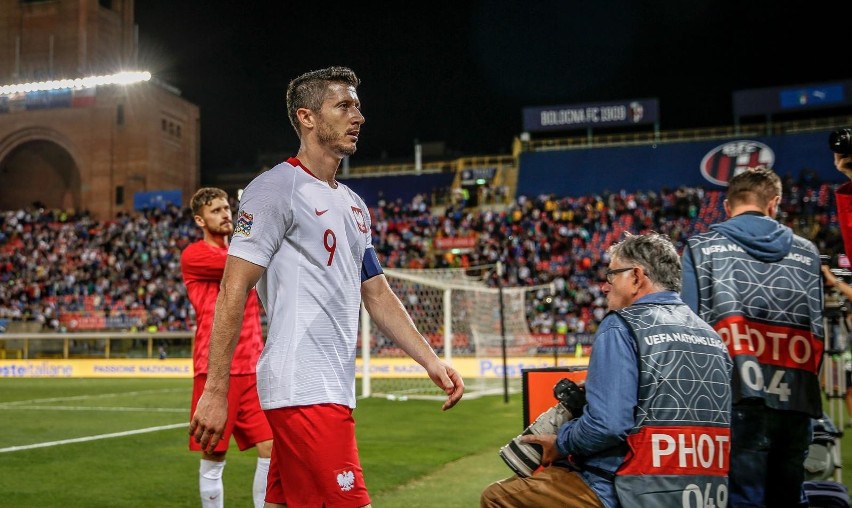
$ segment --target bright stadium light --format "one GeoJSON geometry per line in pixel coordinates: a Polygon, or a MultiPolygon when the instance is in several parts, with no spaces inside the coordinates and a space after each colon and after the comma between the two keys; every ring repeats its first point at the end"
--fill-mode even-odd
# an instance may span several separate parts
{"type": "Polygon", "coordinates": [[[81,89],[90,88],[107,85],[128,85],[144,81],[151,80],[151,73],[147,71],[123,71],[116,74],[99,76],[91,76],[82,78],[57,80],[40,82],[35,82],[0,86],[0,95],[9,95],[20,93],[66,89],[81,89]]]}

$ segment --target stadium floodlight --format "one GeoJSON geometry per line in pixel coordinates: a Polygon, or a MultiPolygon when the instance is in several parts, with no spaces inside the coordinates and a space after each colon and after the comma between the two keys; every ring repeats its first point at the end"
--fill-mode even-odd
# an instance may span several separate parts
{"type": "Polygon", "coordinates": [[[10,95],[18,93],[67,89],[82,89],[108,85],[127,85],[150,80],[152,76],[150,72],[146,71],[123,71],[112,75],[90,76],[82,78],[35,82],[0,86],[0,95],[10,95]]]}

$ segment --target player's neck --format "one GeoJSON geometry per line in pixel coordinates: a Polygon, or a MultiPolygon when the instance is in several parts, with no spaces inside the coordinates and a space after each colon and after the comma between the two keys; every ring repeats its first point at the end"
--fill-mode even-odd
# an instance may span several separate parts
{"type": "Polygon", "coordinates": [[[224,235],[219,235],[210,233],[207,231],[205,231],[203,241],[208,244],[215,247],[222,248],[228,247],[229,242],[228,236],[224,235]]]}
{"type": "Polygon", "coordinates": [[[338,187],[335,177],[341,158],[336,154],[317,145],[310,146],[303,143],[300,147],[296,157],[302,164],[307,169],[320,180],[326,182],[330,187],[334,188],[338,187]]]}

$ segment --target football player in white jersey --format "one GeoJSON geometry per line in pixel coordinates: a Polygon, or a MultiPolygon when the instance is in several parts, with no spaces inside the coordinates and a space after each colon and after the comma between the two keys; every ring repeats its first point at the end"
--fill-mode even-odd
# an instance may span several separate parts
{"type": "Polygon", "coordinates": [[[335,506],[358,508],[371,505],[357,451],[352,413],[355,403],[355,358],[359,311],[361,301],[381,330],[427,371],[430,379],[448,395],[442,409],[452,408],[464,394],[463,378],[435,354],[387,283],[371,243],[370,214],[361,197],[334,178],[342,157],[354,154],[364,120],[356,90],[360,82],[354,72],[345,67],[332,67],[303,74],[290,82],[287,92],[288,116],[301,141],[298,154],[255,178],[243,193],[216,308],[212,333],[207,383],[190,424],[190,432],[205,450],[217,446],[226,422],[230,362],[237,343],[246,296],[255,285],[268,317],[267,340],[257,367],[257,385],[262,406],[273,429],[274,440],[265,507],[335,506]]]}

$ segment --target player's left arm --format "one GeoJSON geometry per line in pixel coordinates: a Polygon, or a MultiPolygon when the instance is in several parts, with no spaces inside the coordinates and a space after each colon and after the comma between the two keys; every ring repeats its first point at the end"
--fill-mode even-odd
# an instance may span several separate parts
{"type": "Polygon", "coordinates": [[[451,408],[461,399],[464,391],[464,384],[460,374],[440,359],[425,339],[419,332],[402,303],[390,287],[384,274],[378,273],[363,281],[361,287],[362,300],[372,319],[383,333],[395,341],[397,345],[425,369],[433,382],[447,393],[448,399],[443,405],[444,410],[451,408]]]}

